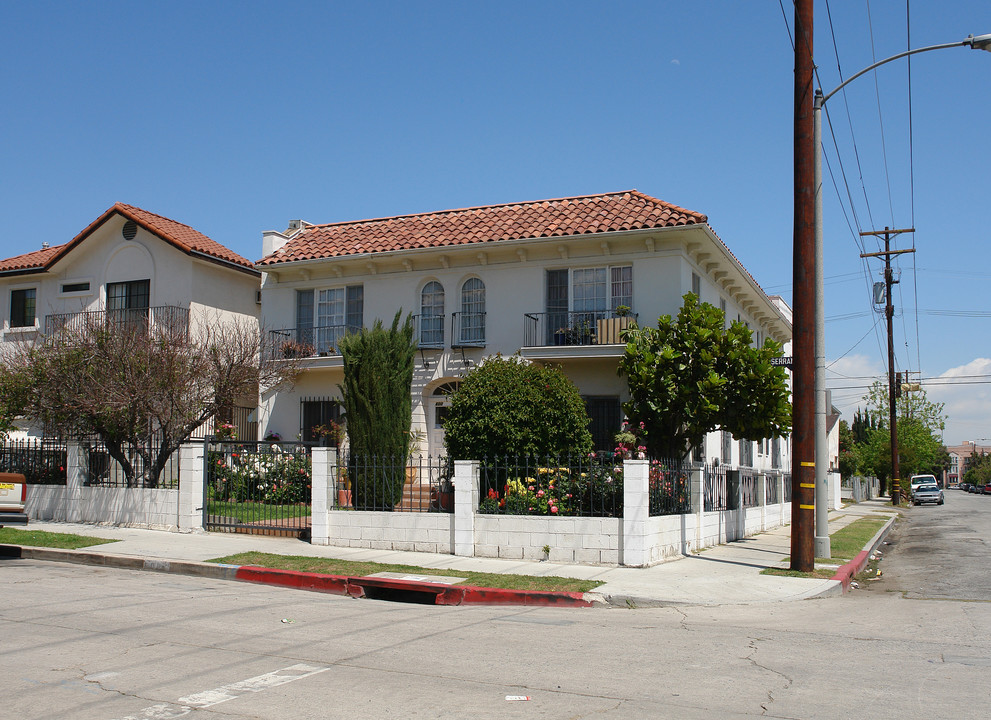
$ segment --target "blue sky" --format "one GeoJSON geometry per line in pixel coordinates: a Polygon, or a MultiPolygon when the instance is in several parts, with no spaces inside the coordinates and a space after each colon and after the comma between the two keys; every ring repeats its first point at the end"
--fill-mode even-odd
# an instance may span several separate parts
{"type": "MultiPolygon", "coordinates": [[[[283,229],[292,218],[329,222],[634,188],[709,216],[710,223],[766,290],[791,300],[793,10],[770,0],[711,2],[531,2],[0,2],[0,69],[5,107],[0,119],[2,258],[69,240],[116,200],[187,223],[251,259],[260,258],[262,230],[283,229]]],[[[870,379],[885,372],[883,320],[871,307],[869,290],[881,263],[863,263],[857,232],[886,226],[917,229],[896,245],[918,249],[898,261],[896,369],[920,372],[931,399],[948,403],[947,443],[991,437],[991,401],[989,183],[982,161],[991,156],[991,54],[959,48],[918,55],[911,62],[911,127],[907,62],[902,60],[855,81],[827,105],[824,203],[827,351],[834,402],[849,418],[870,379]]],[[[821,85],[828,90],[861,68],[903,50],[991,32],[991,3],[981,0],[912,3],[907,24],[906,2],[837,0],[816,3],[816,56],[821,85]]]]}

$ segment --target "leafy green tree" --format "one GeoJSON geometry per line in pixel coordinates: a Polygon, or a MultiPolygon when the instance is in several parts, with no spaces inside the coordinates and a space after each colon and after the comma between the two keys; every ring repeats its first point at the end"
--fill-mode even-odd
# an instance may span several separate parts
{"type": "Polygon", "coordinates": [[[755,440],[786,435],[791,429],[791,410],[786,373],[783,367],[771,365],[771,359],[781,355],[781,345],[769,339],[759,348],[752,347],[752,332],[743,323],[733,322],[727,329],[723,312],[708,303],[699,303],[695,295],[689,292],[676,319],[667,314],[658,319],[657,328],[641,327],[634,323],[623,333],[627,348],[619,366],[619,373],[627,377],[631,399],[623,406],[632,424],[644,423],[648,453],[654,457],[682,458],[692,447],[699,447],[707,434],[718,428],[729,431],[737,439],[755,440]]]}
{"type": "MultiPolygon", "coordinates": [[[[941,439],[945,423],[944,404],[929,401],[924,390],[903,393],[896,403],[900,479],[907,488],[908,478],[914,474],[932,473],[938,475],[949,463],[948,455],[941,439]]],[[[875,421],[874,426],[867,431],[867,440],[859,445],[861,461],[865,471],[878,477],[884,490],[892,476],[888,392],[887,384],[876,380],[864,398],[868,406],[868,412],[875,421]]]]}
{"type": "Polygon", "coordinates": [[[401,309],[388,329],[377,319],[372,328],[344,336],[339,344],[344,372],[344,383],[341,388],[349,447],[349,476],[351,480],[354,504],[357,509],[391,510],[401,499],[405,477],[405,468],[412,419],[411,390],[416,345],[413,338],[413,321],[409,314],[401,325],[401,309]]]}
{"type": "Polygon", "coordinates": [[[459,459],[490,459],[501,456],[587,454],[592,446],[588,415],[578,389],[559,368],[532,364],[517,356],[507,358],[497,355],[487,359],[467,373],[452,396],[449,414],[445,422],[445,444],[449,457],[459,459]]]}
{"type": "Polygon", "coordinates": [[[991,454],[981,452],[973,455],[968,464],[968,468],[964,474],[962,480],[967,483],[975,485],[984,485],[991,481],[991,454]]]}

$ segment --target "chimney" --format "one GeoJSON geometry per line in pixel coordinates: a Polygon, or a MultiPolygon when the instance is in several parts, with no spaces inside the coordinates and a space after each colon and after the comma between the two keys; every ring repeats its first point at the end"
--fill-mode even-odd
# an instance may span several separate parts
{"type": "Polygon", "coordinates": [[[50,245],[48,242],[43,242],[42,244],[42,248],[40,249],[44,250],[49,249],[50,245]]]}

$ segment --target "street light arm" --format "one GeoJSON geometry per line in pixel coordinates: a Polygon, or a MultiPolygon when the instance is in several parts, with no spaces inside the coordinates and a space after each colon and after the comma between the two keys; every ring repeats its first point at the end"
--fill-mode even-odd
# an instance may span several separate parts
{"type": "Polygon", "coordinates": [[[984,34],[976,37],[972,36],[957,42],[934,45],[910,50],[902,52],[877,62],[858,72],[846,80],[830,92],[822,96],[818,105],[822,106],[827,100],[854,80],[884,64],[912,55],[924,52],[947,48],[967,46],[976,49],[991,51],[991,34],[984,34]]]}

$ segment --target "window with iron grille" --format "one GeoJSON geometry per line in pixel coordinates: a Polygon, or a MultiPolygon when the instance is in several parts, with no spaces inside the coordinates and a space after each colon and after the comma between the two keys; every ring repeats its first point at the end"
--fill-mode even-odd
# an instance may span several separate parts
{"type": "Polygon", "coordinates": [[[727,431],[721,431],[721,460],[722,464],[730,464],[732,456],[732,434],[727,431]]]}
{"type": "Polygon", "coordinates": [[[485,340],[485,286],[482,280],[478,278],[470,278],[462,285],[461,303],[460,342],[466,344],[483,344],[485,340]]]}
{"type": "Polygon", "coordinates": [[[421,292],[420,313],[420,333],[419,342],[421,346],[430,347],[443,347],[444,341],[444,288],[438,281],[431,281],[426,284],[421,292]]]}
{"type": "Polygon", "coordinates": [[[301,416],[301,439],[305,442],[318,442],[322,439],[315,429],[321,426],[325,426],[330,422],[340,422],[342,411],[341,403],[337,400],[328,398],[306,398],[301,400],[300,408],[301,416]]]}
{"type": "Polygon", "coordinates": [[[740,440],[739,446],[740,456],[740,466],[753,467],[753,442],[748,440],[740,440]]]}
{"type": "Polygon", "coordinates": [[[587,413],[589,417],[589,429],[592,435],[593,449],[597,452],[614,450],[616,446],[615,436],[621,429],[622,417],[620,400],[618,396],[597,397],[593,396],[585,396],[584,398],[587,413]]]}

